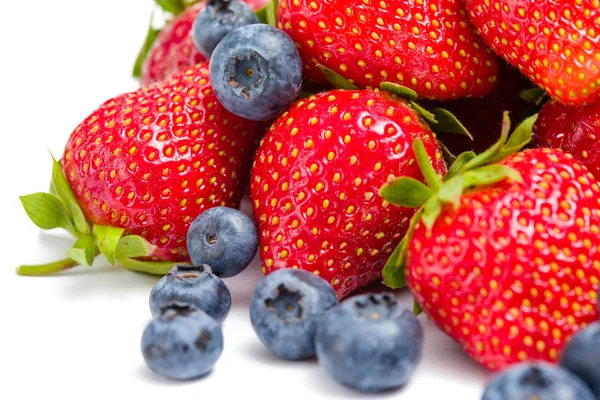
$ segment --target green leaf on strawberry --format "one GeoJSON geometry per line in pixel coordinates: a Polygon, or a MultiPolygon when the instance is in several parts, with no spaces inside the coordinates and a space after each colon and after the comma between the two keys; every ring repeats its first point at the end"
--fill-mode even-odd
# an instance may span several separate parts
{"type": "Polygon", "coordinates": [[[65,208],[60,200],[55,196],[51,194],[41,192],[20,197],[21,202],[26,212],[33,223],[42,229],[47,229],[62,228],[68,230],[70,233],[75,234],[75,229],[65,208]]]}
{"type": "Polygon", "coordinates": [[[264,7],[256,11],[255,13],[261,23],[268,24],[272,26],[276,26],[277,22],[277,12],[279,0],[270,0],[264,7]]]}
{"type": "Polygon", "coordinates": [[[355,85],[350,81],[336,72],[320,64],[317,65],[317,66],[331,86],[336,89],[355,90],[359,88],[355,85]]]}
{"type": "Polygon", "coordinates": [[[418,98],[418,93],[413,90],[409,88],[395,83],[389,82],[383,82],[380,86],[381,90],[388,91],[398,96],[406,99],[410,101],[416,101],[418,98]]]}
{"type": "Polygon", "coordinates": [[[119,242],[125,230],[122,228],[100,225],[95,225],[94,230],[97,240],[97,244],[100,251],[106,258],[111,265],[115,265],[115,253],[119,242]]]}
{"type": "Polygon", "coordinates": [[[80,235],[73,247],[67,250],[67,255],[72,259],[76,261],[81,265],[92,266],[95,258],[96,257],[95,250],[96,245],[94,237],[89,235],[80,235]]]}
{"type": "Polygon", "coordinates": [[[76,231],[82,234],[90,234],[90,228],[80,207],[66,178],[63,173],[59,162],[51,155],[53,162],[51,186],[54,193],[56,193],[66,210],[72,221],[76,231]]]}
{"type": "Polygon", "coordinates": [[[520,174],[511,168],[496,163],[514,153],[519,151],[531,141],[532,131],[537,115],[529,118],[520,124],[509,137],[510,119],[507,112],[504,116],[502,134],[498,142],[480,155],[470,152],[459,155],[454,163],[449,169],[442,182],[431,166],[429,159],[423,150],[423,142],[419,139],[413,140],[413,148],[415,155],[429,188],[418,186],[408,178],[402,177],[388,183],[381,188],[380,195],[388,202],[408,207],[421,207],[411,222],[410,228],[402,241],[388,259],[383,271],[384,283],[393,288],[399,288],[405,286],[404,265],[409,242],[417,224],[421,221],[430,230],[447,203],[458,208],[462,194],[473,187],[490,185],[508,179],[518,182],[521,178],[520,174]]]}
{"type": "Polygon", "coordinates": [[[143,64],[148,54],[152,48],[158,36],[162,30],[154,28],[153,24],[154,18],[154,12],[152,12],[150,18],[149,25],[145,40],[136,59],[132,73],[133,78],[141,78],[142,68],[143,64]]]}
{"type": "Polygon", "coordinates": [[[156,246],[153,246],[140,236],[134,235],[131,235],[120,238],[115,250],[114,257],[118,260],[123,260],[128,258],[132,258],[145,257],[150,256],[153,252],[156,246]]]}
{"type": "Polygon", "coordinates": [[[125,268],[132,271],[146,273],[156,275],[166,275],[173,267],[175,263],[169,262],[149,262],[137,260],[129,258],[124,258],[119,260],[119,264],[120,264],[125,268]]]}

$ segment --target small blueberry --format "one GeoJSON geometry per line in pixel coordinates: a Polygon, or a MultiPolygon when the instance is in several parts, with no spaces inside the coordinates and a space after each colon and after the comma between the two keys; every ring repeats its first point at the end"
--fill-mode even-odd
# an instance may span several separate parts
{"type": "Polygon", "coordinates": [[[224,321],[231,309],[231,295],[225,283],[211,272],[211,268],[207,265],[178,265],[173,267],[169,273],[159,280],[152,290],[150,296],[150,308],[152,316],[156,318],[160,315],[162,305],[174,301],[192,304],[206,313],[220,323],[224,321]]]}
{"type": "Polygon", "coordinates": [[[298,269],[283,269],[274,272],[267,276],[258,285],[253,294],[250,305],[250,314],[253,327],[259,338],[267,348],[281,359],[295,360],[309,358],[315,356],[314,338],[318,322],[326,310],[338,303],[335,293],[331,287],[326,281],[310,272],[298,269]]]}
{"type": "Polygon", "coordinates": [[[316,349],[319,360],[332,377],[341,383],[353,389],[363,392],[380,392],[400,387],[406,383],[416,368],[422,356],[424,340],[421,324],[410,310],[400,307],[391,294],[365,294],[350,298],[328,311],[319,326],[316,337],[316,349]]]}
{"type": "Polygon", "coordinates": [[[265,121],[273,119],[288,108],[298,96],[302,81],[302,65],[299,53],[292,39],[282,31],[267,24],[255,24],[241,27],[228,34],[215,48],[210,61],[210,77],[214,92],[221,104],[232,113],[250,120],[265,121]]]}
{"type": "Polygon", "coordinates": [[[216,321],[202,311],[191,305],[184,303],[172,302],[163,306],[161,314],[146,327],[141,340],[141,348],[143,356],[148,366],[159,375],[172,379],[181,380],[195,379],[206,375],[210,372],[222,353],[223,347],[223,339],[221,327],[216,321]]]}
{"type": "Polygon", "coordinates": [[[213,207],[203,212],[192,222],[187,235],[187,247],[193,264],[209,264],[214,274],[223,278],[235,276],[244,270],[251,262],[258,248],[258,235],[255,224],[250,217],[236,209],[224,207],[213,207]]]}
{"type": "Polygon", "coordinates": [[[600,323],[596,322],[584,328],[576,334],[563,348],[560,360],[560,365],[584,381],[596,396],[600,399],[600,323]]]}

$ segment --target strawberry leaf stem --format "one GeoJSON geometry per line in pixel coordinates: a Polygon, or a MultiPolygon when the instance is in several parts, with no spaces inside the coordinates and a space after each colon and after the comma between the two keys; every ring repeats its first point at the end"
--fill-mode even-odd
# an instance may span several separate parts
{"type": "Polygon", "coordinates": [[[79,264],[78,262],[70,258],[66,258],[55,262],[45,264],[33,265],[22,265],[17,268],[16,271],[17,274],[23,276],[39,276],[55,274],[62,271],[78,266],[79,264]]]}
{"type": "Polygon", "coordinates": [[[419,166],[424,176],[426,181],[430,187],[434,192],[438,191],[442,183],[442,180],[433,167],[430,160],[423,143],[421,139],[415,139],[412,144],[416,159],[419,166]]]}
{"type": "Polygon", "coordinates": [[[154,10],[150,17],[149,25],[145,40],[136,59],[132,73],[133,78],[140,78],[141,76],[143,63],[148,55],[162,29],[157,29],[153,27],[154,15],[154,10]]]}
{"type": "Polygon", "coordinates": [[[262,8],[256,11],[255,13],[261,23],[268,24],[272,26],[276,26],[277,20],[278,0],[271,0],[262,8]]]}

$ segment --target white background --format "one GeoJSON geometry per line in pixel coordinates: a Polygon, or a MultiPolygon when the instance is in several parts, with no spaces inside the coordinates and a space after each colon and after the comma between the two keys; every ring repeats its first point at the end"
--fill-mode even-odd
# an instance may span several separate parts
{"type": "MultiPolygon", "coordinates": [[[[131,67],[145,36],[152,0],[29,0],[25,1],[3,1],[0,10],[0,222],[1,248],[0,286],[0,399],[167,399],[216,399],[255,398],[285,400],[289,398],[368,398],[341,387],[331,379],[317,362],[285,362],[275,359],[256,338],[249,321],[248,304],[252,291],[261,275],[256,261],[244,274],[227,281],[233,294],[233,308],[224,326],[225,350],[213,373],[202,380],[184,383],[172,382],[157,376],[146,368],[139,349],[141,334],[149,319],[148,295],[157,278],[113,268],[100,258],[91,270],[81,267],[59,276],[36,278],[18,277],[13,270],[21,263],[49,262],[60,259],[74,240],[58,232],[41,232],[31,223],[21,208],[18,195],[47,190],[50,172],[49,148],[58,157],[73,128],[107,98],[137,88],[137,82],[130,78],[131,67]]],[[[458,346],[441,334],[425,317],[420,316],[427,332],[424,359],[407,387],[378,398],[479,400],[488,373],[469,359],[458,346]]],[[[399,295],[408,306],[411,302],[409,293],[399,291],[399,295]]]]}

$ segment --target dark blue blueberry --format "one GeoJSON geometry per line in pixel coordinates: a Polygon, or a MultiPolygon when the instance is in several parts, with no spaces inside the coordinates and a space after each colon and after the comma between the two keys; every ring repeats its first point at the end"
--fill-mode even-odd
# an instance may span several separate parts
{"type": "Polygon", "coordinates": [[[309,358],[315,356],[314,338],[318,322],[327,309],[339,303],[334,291],[326,281],[310,272],[298,269],[283,269],[271,273],[259,283],[253,294],[250,305],[250,311],[251,321],[255,331],[263,344],[279,357],[284,359],[293,360],[309,358]]]}
{"type": "Polygon", "coordinates": [[[211,268],[207,265],[176,265],[169,273],[159,280],[152,290],[150,296],[150,309],[153,317],[160,315],[162,305],[174,301],[192,304],[206,313],[221,324],[229,313],[231,306],[231,295],[225,283],[211,272],[211,268]]]}
{"type": "Polygon", "coordinates": [[[182,380],[187,380],[201,377],[209,373],[220,356],[223,349],[223,339],[221,327],[216,321],[202,311],[191,305],[184,303],[173,302],[165,305],[159,317],[155,319],[146,327],[141,340],[141,348],[143,356],[148,366],[158,374],[171,379],[182,380]]]}
{"type": "Polygon", "coordinates": [[[574,374],[584,381],[596,396],[600,400],[600,323],[594,323],[579,331],[566,345],[563,349],[561,354],[560,365],[574,374]]]}
{"type": "Polygon", "coordinates": [[[380,392],[396,388],[405,384],[416,368],[422,356],[424,339],[421,324],[410,310],[400,307],[392,295],[386,294],[365,294],[350,298],[328,311],[319,326],[316,337],[316,349],[319,360],[332,377],[341,383],[353,389],[363,392],[380,392]]]}
{"type": "Polygon", "coordinates": [[[187,247],[193,264],[209,264],[214,274],[220,277],[232,277],[243,271],[251,262],[258,248],[258,236],[256,228],[251,218],[239,210],[225,207],[214,207],[203,212],[192,222],[187,235],[187,247]]]}
{"type": "Polygon", "coordinates": [[[214,50],[210,62],[210,77],[213,89],[221,104],[232,113],[250,120],[263,121],[271,120],[287,109],[298,96],[302,81],[302,65],[298,51],[293,41],[286,33],[272,26],[263,24],[254,24],[239,28],[227,35],[214,50]]]}
{"type": "Polygon", "coordinates": [[[209,58],[217,45],[227,34],[242,26],[259,23],[259,19],[249,6],[245,3],[239,0],[207,0],[206,5],[196,18],[192,30],[192,36],[195,44],[199,51],[205,56],[209,58]]]}
{"type": "Polygon", "coordinates": [[[483,395],[481,400],[528,400],[532,399],[539,400],[595,400],[594,396],[581,380],[566,370],[549,364],[523,363],[515,366],[495,375],[489,383],[483,395]]]}

